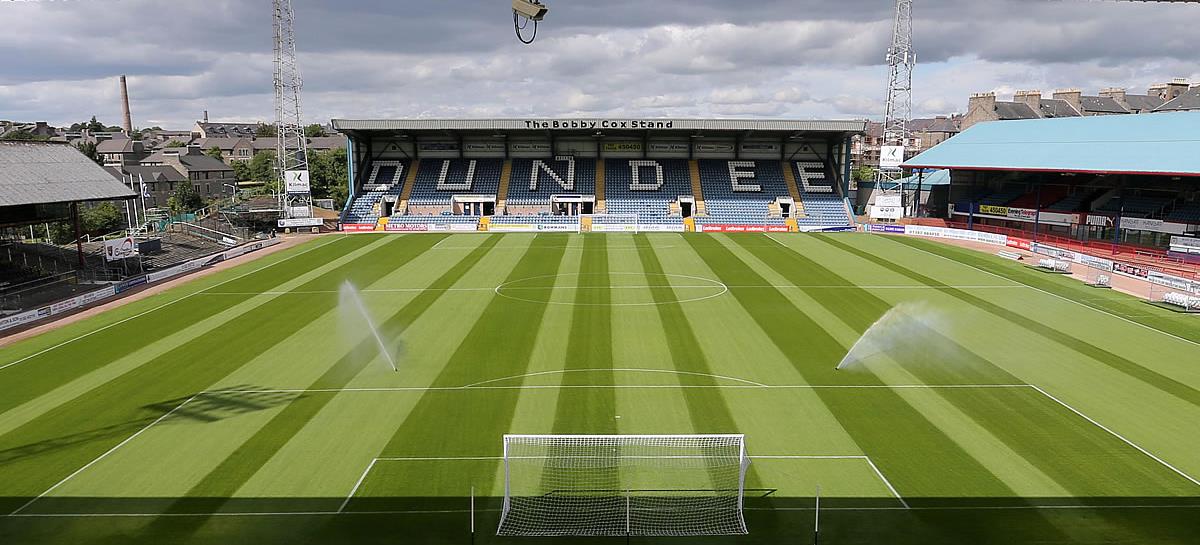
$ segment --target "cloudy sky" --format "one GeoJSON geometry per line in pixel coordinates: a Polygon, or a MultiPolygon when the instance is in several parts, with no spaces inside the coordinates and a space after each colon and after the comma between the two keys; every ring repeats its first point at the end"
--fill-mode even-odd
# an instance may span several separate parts
{"type": "MultiPolygon", "coordinates": [[[[892,8],[890,0],[547,0],[552,9],[535,45],[523,46],[513,36],[508,0],[295,0],[306,121],[325,122],[334,117],[507,117],[552,116],[858,118],[882,116],[886,70],[883,60],[890,34],[892,8]]],[[[272,119],[272,36],[269,0],[90,0],[46,2],[0,2],[0,118],[66,124],[96,115],[108,124],[120,124],[118,74],[128,74],[135,125],[186,129],[207,109],[212,120],[249,121],[272,119]]],[[[914,109],[919,116],[963,111],[971,92],[1079,87],[1093,95],[1103,86],[1123,86],[1142,93],[1149,84],[1181,77],[1200,82],[1195,35],[1200,23],[1200,6],[1078,0],[916,0],[915,42],[920,62],[915,80],[914,109]]]]}

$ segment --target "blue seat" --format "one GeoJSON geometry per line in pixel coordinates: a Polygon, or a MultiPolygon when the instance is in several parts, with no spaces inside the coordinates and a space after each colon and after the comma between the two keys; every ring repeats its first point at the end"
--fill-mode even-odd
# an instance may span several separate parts
{"type": "Polygon", "coordinates": [[[370,173],[362,191],[352,200],[346,211],[343,222],[348,223],[376,223],[379,218],[375,211],[375,207],[386,195],[398,197],[402,193],[410,162],[406,160],[382,160],[373,162],[369,167],[370,173]]]}
{"type": "Polygon", "coordinates": [[[453,196],[466,194],[479,195],[496,195],[498,191],[504,161],[500,159],[430,159],[421,161],[409,200],[409,205],[420,206],[450,206],[453,196]]]}
{"type": "Polygon", "coordinates": [[[540,159],[513,159],[509,185],[506,200],[507,205],[527,206],[549,205],[553,195],[569,194],[594,195],[596,184],[596,163],[594,159],[579,158],[570,160],[540,159]],[[535,161],[545,166],[537,168],[535,177],[535,161]],[[546,171],[547,168],[554,172],[553,175],[546,171]]]}
{"type": "Polygon", "coordinates": [[[606,211],[611,214],[635,214],[641,216],[668,216],[671,202],[678,200],[679,196],[692,194],[690,173],[687,160],[673,159],[637,160],[605,159],[605,189],[606,211]],[[658,176],[661,168],[661,180],[658,176]]]}

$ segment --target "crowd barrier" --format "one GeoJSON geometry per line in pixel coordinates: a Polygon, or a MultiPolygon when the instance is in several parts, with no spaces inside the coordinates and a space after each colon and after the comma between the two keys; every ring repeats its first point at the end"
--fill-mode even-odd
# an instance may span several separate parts
{"type": "Polygon", "coordinates": [[[865,224],[865,232],[894,234],[971,241],[1026,250],[1037,254],[1075,263],[1094,269],[1146,281],[1172,289],[1200,295],[1200,282],[1158,271],[1152,270],[1144,266],[1101,258],[1086,254],[1024,239],[1000,234],[943,227],[935,227],[911,225],[877,224],[865,224]]]}
{"type": "Polygon", "coordinates": [[[170,268],[135,277],[73,297],[55,302],[37,309],[2,317],[0,317],[0,331],[16,327],[88,306],[118,295],[139,286],[159,282],[177,276],[280,243],[282,239],[275,238],[250,243],[232,248],[220,253],[186,262],[170,268]]]}

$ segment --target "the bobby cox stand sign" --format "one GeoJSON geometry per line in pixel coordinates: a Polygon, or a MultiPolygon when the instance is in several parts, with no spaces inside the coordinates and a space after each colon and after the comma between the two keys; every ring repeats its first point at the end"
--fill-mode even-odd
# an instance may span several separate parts
{"type": "Polygon", "coordinates": [[[525,128],[530,129],[555,130],[583,130],[606,129],[636,129],[640,130],[655,129],[669,130],[674,128],[674,120],[643,120],[615,119],[611,120],[591,119],[578,119],[576,120],[524,120],[525,128]]]}

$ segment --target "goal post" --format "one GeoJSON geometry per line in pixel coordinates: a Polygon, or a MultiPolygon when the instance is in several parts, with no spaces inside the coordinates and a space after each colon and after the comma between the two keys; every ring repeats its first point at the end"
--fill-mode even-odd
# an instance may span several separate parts
{"type": "Polygon", "coordinates": [[[505,492],[497,535],[506,536],[707,536],[747,534],[743,513],[743,494],[750,461],[745,448],[744,435],[505,435],[503,452],[505,492]]]}

